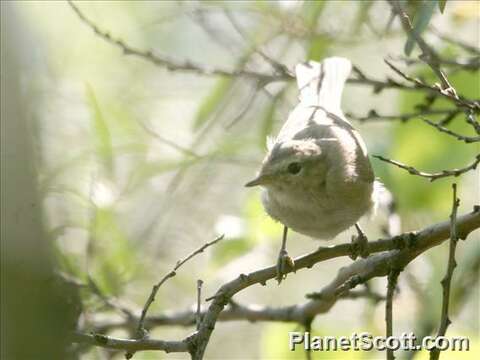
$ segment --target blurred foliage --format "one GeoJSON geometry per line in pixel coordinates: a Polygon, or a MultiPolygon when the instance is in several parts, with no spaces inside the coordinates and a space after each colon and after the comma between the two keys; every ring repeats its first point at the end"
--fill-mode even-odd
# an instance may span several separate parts
{"type": "Polygon", "coordinates": [[[426,30],[435,10],[437,9],[437,4],[442,8],[446,5],[441,5],[438,0],[426,0],[422,1],[416,1],[415,4],[418,8],[413,18],[413,30],[409,36],[407,42],[406,42],[404,51],[406,55],[411,55],[413,49],[416,41],[415,38],[420,35],[426,30]]]}
{"type": "MultiPolygon", "coordinates": [[[[23,2],[18,5],[47,51],[32,60],[42,71],[32,66],[33,78],[26,88],[37,106],[35,119],[40,129],[38,170],[47,210],[46,215],[52,236],[59,244],[57,250],[63,271],[85,280],[90,275],[105,294],[126,298],[140,304],[146,299],[152,283],[177,259],[210,238],[215,223],[223,214],[234,214],[243,220],[242,231],[213,247],[203,259],[172,281],[175,290],[161,295],[161,307],[189,306],[194,296],[194,281],[208,273],[213,287],[224,266],[258,251],[266,243],[277,251],[283,228],[267,216],[260,201],[260,191],[245,191],[242,185],[253,176],[264,154],[266,136],[276,134],[296,100],[297,91],[293,82],[264,86],[251,79],[201,76],[166,70],[122,53],[93,34],[65,4],[23,2]],[[53,24],[49,12],[55,11],[60,20],[53,24]],[[253,102],[245,101],[253,92],[253,102]]],[[[390,14],[386,4],[377,1],[231,2],[78,2],[78,6],[103,29],[140,49],[152,49],[173,59],[188,59],[209,67],[234,68],[243,67],[257,71],[276,71],[267,56],[290,68],[304,59],[318,60],[331,55],[346,56],[375,79],[393,75],[381,64],[387,55],[401,55],[403,48],[416,59],[413,44],[396,26],[387,27],[390,14]]],[[[434,172],[470,164],[479,146],[462,144],[415,118],[407,122],[354,123],[369,140],[368,147],[421,170],[434,172]]],[[[451,205],[450,188],[452,178],[432,183],[384,163],[373,161],[376,173],[396,197],[407,229],[427,225],[449,213],[451,205]]],[[[478,25],[478,2],[431,1],[404,1],[417,33],[430,37],[429,26],[448,22],[447,30],[465,29],[471,21],[478,25]]],[[[379,113],[391,114],[410,113],[427,101],[423,92],[384,91],[374,94],[368,86],[344,98],[345,107],[359,114],[379,108],[379,113]]],[[[440,296],[439,280],[444,271],[444,250],[426,256],[431,272],[424,276],[427,281],[425,300],[414,326],[437,319],[440,296]]],[[[292,353],[285,349],[292,324],[268,324],[259,340],[260,358],[305,358],[303,351],[292,353]]],[[[459,94],[474,99],[480,99],[480,73],[450,70],[447,75],[459,94]]],[[[479,254],[478,244],[459,262],[458,277],[471,280],[479,254]]],[[[296,291],[269,288],[273,300],[297,301],[304,284],[299,282],[296,291]]],[[[472,175],[456,180],[470,197],[461,201],[470,205],[479,193],[472,175]]],[[[439,40],[433,43],[441,56],[462,58],[466,54],[439,40]]],[[[330,321],[315,334],[344,335],[345,324],[330,321]]],[[[337,352],[325,354],[313,353],[313,358],[370,358],[367,354],[337,352]]],[[[437,81],[426,66],[409,67],[407,71],[433,84],[437,81]]],[[[447,125],[458,133],[474,135],[460,115],[447,125]]],[[[365,326],[375,332],[379,327],[372,308],[365,326]]],[[[470,295],[460,286],[453,303],[463,304],[470,295]]],[[[338,268],[318,275],[318,287],[325,283],[338,268]]],[[[430,109],[446,109],[451,104],[438,98],[430,109]]],[[[459,329],[478,329],[477,319],[459,329]]],[[[245,260],[244,266],[259,266],[256,260],[245,260]]],[[[478,351],[454,355],[473,358],[478,351]]],[[[469,285],[478,291],[478,284],[472,280],[469,285]]],[[[158,352],[142,358],[159,357],[158,352]]]]}
{"type": "Polygon", "coordinates": [[[94,254],[91,265],[91,274],[93,278],[97,280],[102,289],[108,294],[119,295],[124,283],[130,280],[135,273],[139,271],[139,264],[135,257],[135,249],[128,240],[115,215],[111,209],[105,208],[96,210],[94,224],[91,230],[91,253],[94,254]]]}
{"type": "Polygon", "coordinates": [[[213,87],[210,94],[204,99],[199,107],[197,112],[196,117],[194,124],[194,130],[196,130],[202,126],[208,120],[222,100],[226,99],[229,94],[229,89],[233,82],[232,78],[221,77],[217,81],[213,87]]]}
{"type": "Polygon", "coordinates": [[[110,131],[109,130],[93,90],[90,85],[87,84],[86,90],[88,102],[92,112],[92,131],[95,141],[97,156],[106,170],[109,177],[113,177],[113,154],[110,131]]]}
{"type": "MultiPolygon", "coordinates": [[[[470,163],[478,150],[474,144],[466,145],[448,135],[433,131],[431,126],[422,122],[420,118],[404,123],[398,123],[393,130],[395,134],[389,156],[428,172],[436,172],[441,170],[465,166],[470,163]]],[[[401,196],[398,200],[402,210],[406,212],[412,209],[429,210],[440,218],[451,209],[451,200],[445,194],[449,193],[452,180],[436,181],[432,183],[427,180],[412,176],[403,170],[388,166],[386,176],[379,176],[401,196]]],[[[448,78],[459,93],[469,98],[476,99],[480,98],[480,73],[457,72],[448,78]]],[[[416,106],[424,101],[424,94],[411,92],[405,92],[401,94],[399,112],[410,113],[416,111],[416,106]]],[[[451,121],[450,128],[458,133],[473,135],[473,129],[463,120],[461,115],[451,121]]],[[[436,80],[428,69],[425,68],[417,75],[432,83],[436,80]]],[[[449,103],[443,99],[438,99],[430,109],[443,109],[448,108],[449,103]]],[[[428,119],[442,120],[437,116],[432,116],[428,119]]]]}

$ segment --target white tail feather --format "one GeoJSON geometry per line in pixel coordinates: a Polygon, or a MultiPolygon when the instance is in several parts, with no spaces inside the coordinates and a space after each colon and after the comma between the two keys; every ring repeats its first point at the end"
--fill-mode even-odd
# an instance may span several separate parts
{"type": "Polygon", "coordinates": [[[300,101],[305,105],[310,105],[321,106],[328,111],[337,114],[341,114],[341,98],[345,82],[350,74],[352,68],[351,63],[348,59],[339,57],[325,58],[321,63],[310,61],[306,63],[301,63],[296,66],[296,74],[298,87],[300,91],[300,101]]]}

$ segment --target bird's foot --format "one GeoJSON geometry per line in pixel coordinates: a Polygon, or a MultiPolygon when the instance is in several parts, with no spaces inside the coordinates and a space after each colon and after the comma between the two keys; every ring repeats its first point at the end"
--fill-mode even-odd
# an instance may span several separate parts
{"type": "Polygon", "coordinates": [[[363,258],[367,258],[369,255],[368,239],[364,232],[362,230],[358,225],[359,224],[355,224],[356,229],[358,234],[357,236],[353,235],[352,238],[351,242],[352,252],[350,257],[354,260],[358,257],[358,255],[363,258]]]}
{"type": "Polygon", "coordinates": [[[288,252],[284,249],[282,249],[279,254],[276,267],[276,273],[277,271],[276,279],[278,283],[279,284],[280,284],[282,280],[286,278],[288,270],[293,270],[295,273],[295,263],[293,259],[289,256],[288,252]]]}

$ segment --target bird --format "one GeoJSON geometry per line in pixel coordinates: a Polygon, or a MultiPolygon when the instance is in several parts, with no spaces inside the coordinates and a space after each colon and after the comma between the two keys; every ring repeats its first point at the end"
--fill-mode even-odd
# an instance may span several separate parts
{"type": "Polygon", "coordinates": [[[270,217],[284,225],[282,243],[277,263],[277,279],[279,283],[285,278],[287,266],[294,270],[294,262],[286,250],[287,233],[289,229],[316,239],[330,240],[354,225],[359,235],[352,240],[363,257],[368,256],[366,245],[367,239],[357,222],[364,215],[374,211],[376,200],[375,193],[380,184],[375,178],[364,141],[358,132],[347,119],[341,109],[341,99],[345,83],[352,69],[351,61],[342,57],[329,57],[320,62],[310,60],[296,65],[295,72],[299,95],[298,103],[291,112],[275,138],[267,138],[267,153],[255,178],[244,185],[248,187],[259,186],[263,188],[261,199],[266,212],[270,217]]]}

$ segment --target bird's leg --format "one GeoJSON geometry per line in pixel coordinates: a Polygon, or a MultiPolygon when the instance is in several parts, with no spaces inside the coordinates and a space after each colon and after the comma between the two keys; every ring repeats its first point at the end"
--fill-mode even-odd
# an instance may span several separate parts
{"type": "Polygon", "coordinates": [[[360,227],[358,223],[356,223],[355,226],[356,229],[358,234],[357,236],[353,235],[352,238],[352,252],[351,257],[354,261],[356,259],[359,254],[362,258],[367,258],[369,254],[368,250],[368,238],[360,227]]]}
{"type": "Polygon", "coordinates": [[[280,284],[282,280],[286,278],[287,267],[295,271],[295,264],[292,258],[288,254],[286,248],[286,244],[288,228],[287,226],[284,226],[282,244],[278,257],[277,264],[276,268],[277,272],[276,280],[278,281],[278,284],[280,284]]]}

